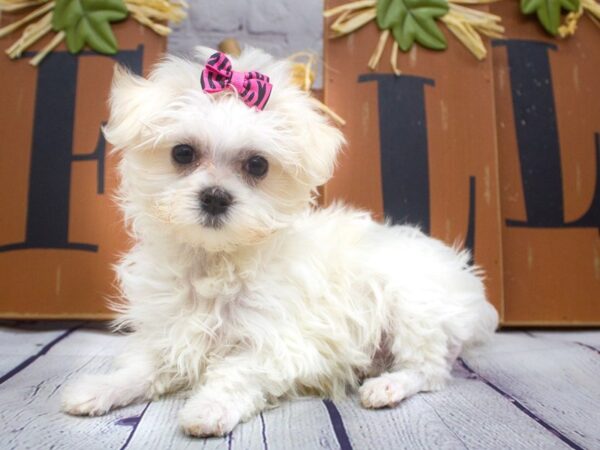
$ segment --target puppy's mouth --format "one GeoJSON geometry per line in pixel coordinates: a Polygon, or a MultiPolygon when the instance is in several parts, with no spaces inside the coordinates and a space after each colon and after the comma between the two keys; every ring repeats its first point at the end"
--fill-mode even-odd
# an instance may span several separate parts
{"type": "Polygon", "coordinates": [[[202,218],[201,225],[206,228],[215,229],[219,229],[223,227],[227,218],[223,215],[219,215],[217,216],[205,216],[202,218]]]}

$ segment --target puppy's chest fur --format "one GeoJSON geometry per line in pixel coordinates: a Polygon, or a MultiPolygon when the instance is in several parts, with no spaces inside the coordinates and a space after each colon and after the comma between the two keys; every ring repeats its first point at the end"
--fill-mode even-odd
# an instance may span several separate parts
{"type": "Polygon", "coordinates": [[[366,371],[378,342],[376,334],[365,342],[365,333],[359,329],[365,325],[352,320],[335,297],[335,283],[329,284],[326,276],[315,276],[310,283],[305,279],[306,275],[300,268],[288,263],[285,271],[274,260],[265,265],[255,262],[242,265],[223,259],[212,259],[188,271],[173,281],[175,296],[167,309],[153,315],[156,321],[149,335],[166,377],[180,379],[182,384],[192,385],[201,380],[208,366],[229,356],[244,354],[250,355],[258,364],[271,367],[270,373],[290,371],[297,373],[306,372],[302,366],[318,368],[319,375],[306,373],[305,379],[295,380],[302,385],[301,389],[327,385],[321,377],[329,371],[339,385],[331,386],[330,390],[340,390],[342,385],[355,382],[355,373],[366,371]]]}

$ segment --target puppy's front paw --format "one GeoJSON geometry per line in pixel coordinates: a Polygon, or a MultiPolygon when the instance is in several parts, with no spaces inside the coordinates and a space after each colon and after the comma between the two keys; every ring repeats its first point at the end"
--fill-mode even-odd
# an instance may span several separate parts
{"type": "Polygon", "coordinates": [[[222,436],[230,432],[239,423],[241,416],[240,412],[232,405],[226,405],[217,401],[212,401],[196,399],[191,399],[185,407],[181,410],[179,415],[180,423],[184,431],[188,435],[197,437],[218,436],[222,436]]]}
{"type": "Polygon", "coordinates": [[[359,389],[360,398],[362,405],[366,408],[373,408],[394,407],[406,397],[406,392],[398,381],[385,376],[379,376],[381,377],[367,379],[359,389]]]}
{"type": "Polygon", "coordinates": [[[67,386],[63,391],[61,409],[65,412],[71,415],[82,416],[97,416],[106,414],[113,407],[113,400],[109,389],[95,377],[87,376],[67,386]]]}

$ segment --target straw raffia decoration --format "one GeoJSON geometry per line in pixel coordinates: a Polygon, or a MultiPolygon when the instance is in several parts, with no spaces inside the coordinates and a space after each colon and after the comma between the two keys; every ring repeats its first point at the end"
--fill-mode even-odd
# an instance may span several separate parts
{"type": "MultiPolygon", "coordinates": [[[[53,31],[52,22],[55,5],[55,1],[45,0],[0,0],[0,12],[16,12],[30,8],[37,7],[22,18],[0,29],[0,38],[6,36],[24,26],[21,36],[5,51],[10,59],[20,58],[25,50],[48,34],[53,31]]],[[[185,9],[188,7],[184,0],[122,0],[130,17],[162,36],[168,35],[172,30],[165,24],[169,22],[178,23],[186,17],[185,9]]],[[[37,66],[45,56],[49,53],[65,39],[66,35],[64,31],[57,31],[49,42],[30,61],[30,65],[37,66]]]]}
{"type": "MultiPolygon", "coordinates": [[[[317,56],[313,53],[307,52],[299,52],[291,55],[287,59],[291,61],[292,67],[292,82],[306,92],[310,92],[316,77],[317,56]]],[[[311,97],[311,99],[319,109],[328,115],[339,125],[345,125],[346,121],[326,105],[315,97],[311,97]]]]}
{"type": "Polygon", "coordinates": [[[563,38],[573,35],[577,28],[578,21],[584,14],[588,16],[593,23],[600,28],[600,4],[593,0],[580,0],[580,6],[578,10],[573,12],[568,13],[563,24],[558,29],[558,35],[563,38]]]}
{"type": "MultiPolygon", "coordinates": [[[[480,35],[491,37],[502,37],[505,28],[500,24],[501,18],[496,15],[464,6],[460,4],[478,5],[491,3],[498,0],[449,0],[447,13],[440,19],[446,26],[467,48],[479,60],[485,58],[487,51],[480,35]]],[[[333,31],[332,38],[340,37],[353,32],[377,18],[377,0],[358,0],[329,9],[323,13],[326,18],[337,17],[329,27],[333,31]]],[[[380,38],[368,63],[369,68],[375,69],[380,61],[384,49],[390,36],[390,29],[380,31],[380,38]]],[[[394,38],[390,61],[393,70],[396,74],[400,74],[397,64],[399,48],[398,42],[394,38]]]]}
{"type": "MultiPolygon", "coordinates": [[[[482,5],[492,3],[501,0],[447,0],[448,8],[447,13],[438,18],[463,45],[479,60],[484,59],[488,53],[482,37],[501,38],[505,30],[498,15],[468,7],[463,5],[482,5]]],[[[367,24],[377,19],[377,11],[378,3],[386,0],[356,0],[327,10],[323,13],[326,18],[335,18],[329,27],[332,32],[331,38],[337,38],[353,32],[367,24]]],[[[583,15],[587,15],[594,23],[600,27],[600,4],[595,0],[580,0],[579,10],[568,13],[564,18],[564,23],[558,28],[558,35],[563,38],[574,34],[579,20],[583,15]]],[[[381,29],[380,37],[368,63],[369,68],[374,70],[377,66],[391,34],[389,29],[381,29]]],[[[393,42],[390,60],[391,66],[395,74],[400,74],[397,63],[398,59],[399,45],[396,39],[392,38],[393,42]]]]}

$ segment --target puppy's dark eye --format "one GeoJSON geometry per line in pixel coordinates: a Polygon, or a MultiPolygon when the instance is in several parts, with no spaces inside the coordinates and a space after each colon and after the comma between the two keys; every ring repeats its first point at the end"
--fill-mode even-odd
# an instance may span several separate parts
{"type": "Polygon", "coordinates": [[[179,144],[174,146],[172,150],[172,159],[178,164],[182,165],[186,165],[191,163],[195,161],[197,156],[194,148],[189,145],[185,144],[179,144]]]}
{"type": "Polygon", "coordinates": [[[247,173],[253,177],[258,178],[263,177],[267,173],[269,166],[268,161],[264,157],[256,155],[249,158],[244,164],[244,168],[247,173]]]}

